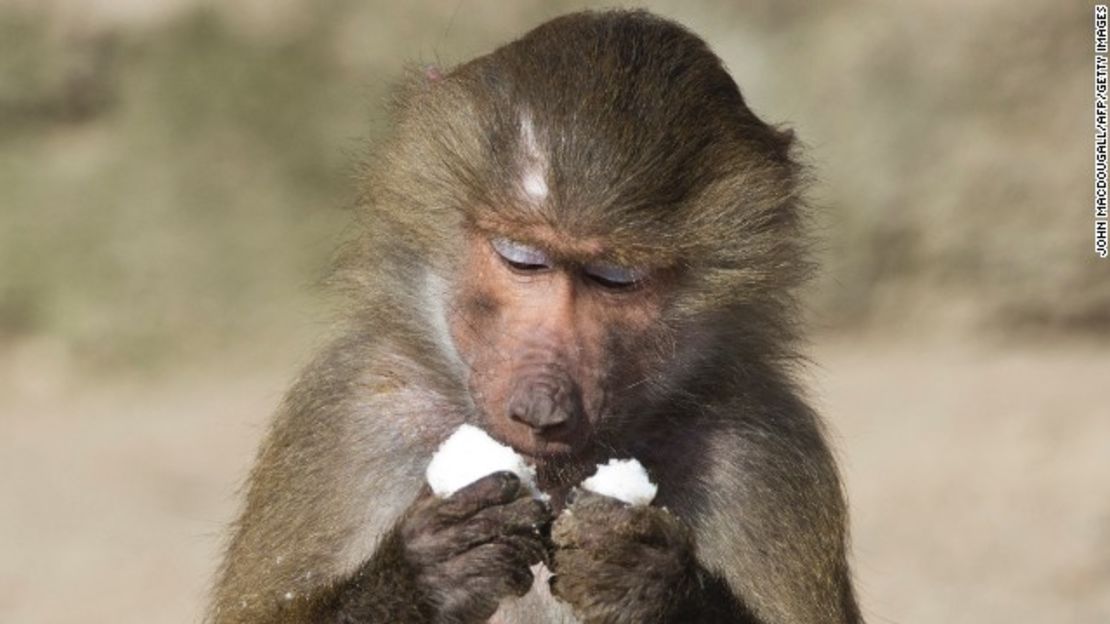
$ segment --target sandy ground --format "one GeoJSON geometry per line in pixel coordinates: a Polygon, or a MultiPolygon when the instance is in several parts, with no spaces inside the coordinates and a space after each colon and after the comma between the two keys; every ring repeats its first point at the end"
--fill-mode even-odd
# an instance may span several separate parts
{"type": "MultiPolygon", "coordinates": [[[[1108,623],[1110,613],[1110,356],[1092,347],[1033,347],[1009,350],[969,346],[958,341],[890,344],[871,341],[820,344],[813,373],[814,398],[829,418],[844,467],[853,510],[855,562],[862,601],[871,623],[1108,623]]],[[[217,559],[221,529],[235,509],[235,489],[244,474],[271,409],[292,373],[292,364],[272,362],[262,371],[245,366],[152,379],[92,383],[70,378],[50,362],[50,350],[0,352],[0,621],[16,623],[109,622],[194,622],[199,620],[205,589],[217,559]]]]}

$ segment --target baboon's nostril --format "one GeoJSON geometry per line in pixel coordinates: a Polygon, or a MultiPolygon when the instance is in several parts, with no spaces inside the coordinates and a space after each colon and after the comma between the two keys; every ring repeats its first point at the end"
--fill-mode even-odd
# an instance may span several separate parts
{"type": "Polygon", "coordinates": [[[566,424],[573,419],[578,403],[573,393],[564,392],[545,384],[525,384],[515,391],[509,403],[509,419],[526,425],[539,433],[549,432],[566,424]]]}

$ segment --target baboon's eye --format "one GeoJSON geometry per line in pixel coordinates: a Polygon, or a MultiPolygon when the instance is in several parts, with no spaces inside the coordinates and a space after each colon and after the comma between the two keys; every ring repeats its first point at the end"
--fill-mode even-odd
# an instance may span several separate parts
{"type": "Polygon", "coordinates": [[[627,289],[639,285],[648,275],[648,271],[642,268],[621,266],[612,264],[597,263],[585,266],[584,271],[587,277],[593,281],[607,288],[614,289],[627,289]]]}
{"type": "Polygon", "coordinates": [[[517,242],[502,238],[495,238],[490,241],[493,248],[505,263],[516,270],[527,271],[533,271],[551,268],[553,264],[550,258],[541,250],[517,242]]]}

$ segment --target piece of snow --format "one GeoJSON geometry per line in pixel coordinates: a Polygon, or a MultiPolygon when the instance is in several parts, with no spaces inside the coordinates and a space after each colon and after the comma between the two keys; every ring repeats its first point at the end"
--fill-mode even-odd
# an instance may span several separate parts
{"type": "Polygon", "coordinates": [[[657,493],[657,485],[651,482],[645,469],[639,461],[633,458],[625,460],[612,459],[604,465],[599,465],[595,473],[581,483],[581,487],[590,491],[617,499],[634,506],[649,505],[657,493]]]}
{"type": "Polygon", "coordinates": [[[448,497],[460,489],[494,472],[509,471],[517,475],[536,498],[547,498],[537,490],[535,469],[527,464],[524,459],[511,448],[496,441],[478,427],[464,424],[442,443],[434,455],[426,471],[427,482],[437,496],[448,497]]]}

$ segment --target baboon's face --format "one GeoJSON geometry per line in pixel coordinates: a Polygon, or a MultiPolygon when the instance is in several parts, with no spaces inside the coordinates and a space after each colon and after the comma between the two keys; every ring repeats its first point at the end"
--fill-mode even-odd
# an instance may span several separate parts
{"type": "Polygon", "coordinates": [[[474,230],[469,235],[448,318],[456,349],[469,369],[469,391],[487,430],[522,453],[540,459],[571,455],[582,449],[601,424],[629,407],[629,400],[659,365],[662,339],[661,304],[667,271],[620,264],[607,259],[603,240],[576,240],[543,225],[506,232],[474,230]]]}

